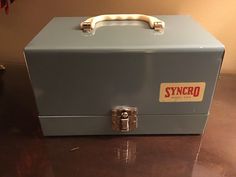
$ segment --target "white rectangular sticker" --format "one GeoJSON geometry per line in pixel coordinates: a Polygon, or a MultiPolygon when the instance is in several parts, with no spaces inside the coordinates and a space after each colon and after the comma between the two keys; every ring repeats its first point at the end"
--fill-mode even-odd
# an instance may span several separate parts
{"type": "Polygon", "coordinates": [[[203,99],[205,88],[206,83],[204,82],[183,82],[181,83],[161,83],[160,86],[160,90],[159,101],[162,102],[201,102],[203,99]]]}

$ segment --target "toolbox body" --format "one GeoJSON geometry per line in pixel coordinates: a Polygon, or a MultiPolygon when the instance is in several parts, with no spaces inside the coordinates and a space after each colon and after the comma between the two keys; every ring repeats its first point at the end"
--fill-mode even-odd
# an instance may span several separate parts
{"type": "MultiPolygon", "coordinates": [[[[119,22],[121,21],[103,22],[92,33],[86,33],[79,29],[79,24],[86,18],[82,17],[56,17],[25,47],[25,56],[28,70],[36,100],[41,125],[44,135],[48,136],[63,135],[116,135],[139,134],[201,134],[205,126],[224,54],[224,46],[195,22],[188,16],[157,16],[165,22],[165,28],[163,32],[152,31],[145,23],[139,21],[119,22]],[[114,109],[121,107],[135,107],[135,127],[130,131],[114,131],[114,109]]],[[[129,126],[126,120],[121,119],[121,126],[129,126]]]]}

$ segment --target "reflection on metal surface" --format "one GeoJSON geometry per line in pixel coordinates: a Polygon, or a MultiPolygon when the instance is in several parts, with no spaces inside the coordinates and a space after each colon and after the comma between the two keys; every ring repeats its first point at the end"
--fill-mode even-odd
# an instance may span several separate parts
{"type": "Polygon", "coordinates": [[[132,142],[128,140],[127,140],[122,143],[116,148],[115,149],[115,155],[117,159],[118,160],[127,164],[132,163],[134,163],[136,159],[136,143],[134,142],[132,142]]]}

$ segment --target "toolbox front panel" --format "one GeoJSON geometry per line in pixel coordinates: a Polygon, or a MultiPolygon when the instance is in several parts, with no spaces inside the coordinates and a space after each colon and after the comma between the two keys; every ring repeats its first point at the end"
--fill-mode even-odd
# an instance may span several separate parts
{"type": "Polygon", "coordinates": [[[207,118],[207,114],[199,114],[195,115],[139,115],[138,120],[138,126],[135,130],[128,132],[119,132],[112,130],[111,123],[111,116],[49,116],[39,116],[40,121],[43,133],[46,136],[54,136],[59,135],[63,136],[70,135],[123,135],[142,134],[140,135],[149,134],[200,134],[203,132],[207,118]]]}
{"type": "Polygon", "coordinates": [[[155,52],[151,51],[143,52],[92,52],[88,53],[84,52],[61,50],[60,51],[34,50],[25,52],[28,68],[35,95],[39,113],[42,116],[59,116],[94,115],[98,116],[103,115],[110,115],[112,107],[122,105],[137,106],[139,114],[146,115],[169,114],[197,114],[208,113],[215,86],[222,60],[223,54],[223,50],[210,50],[208,51],[199,49],[191,51],[188,50],[184,51],[155,52]],[[181,82],[205,82],[206,85],[203,100],[199,102],[159,102],[160,88],[160,83],[178,83],[181,82]]]}

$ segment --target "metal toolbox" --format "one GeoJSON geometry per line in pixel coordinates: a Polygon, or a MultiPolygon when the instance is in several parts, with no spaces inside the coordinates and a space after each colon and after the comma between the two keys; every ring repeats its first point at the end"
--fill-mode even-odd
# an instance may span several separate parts
{"type": "Polygon", "coordinates": [[[79,17],[55,17],[46,26],[25,48],[24,52],[28,70],[35,96],[41,125],[44,135],[48,136],[63,135],[116,135],[139,134],[201,134],[205,126],[224,54],[224,46],[210,34],[188,16],[160,16],[156,17],[136,14],[124,14],[103,15],[91,18],[79,17]]]}

